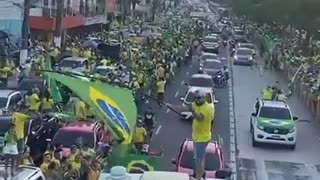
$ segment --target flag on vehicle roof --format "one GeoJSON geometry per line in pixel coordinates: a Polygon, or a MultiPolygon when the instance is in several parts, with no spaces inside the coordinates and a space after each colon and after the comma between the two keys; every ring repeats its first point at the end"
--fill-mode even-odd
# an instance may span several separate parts
{"type": "Polygon", "coordinates": [[[89,105],[96,114],[99,119],[105,121],[109,127],[115,137],[119,139],[124,140],[123,143],[127,144],[131,143],[133,133],[136,123],[137,114],[137,110],[131,90],[123,88],[115,87],[111,85],[97,81],[93,82],[81,80],[81,79],[74,76],[69,75],[56,72],[50,72],[46,71],[44,74],[61,83],[66,86],[77,95],[86,103],[89,105]]]}
{"type": "Polygon", "coordinates": [[[115,147],[113,147],[113,148],[109,158],[108,163],[106,170],[110,170],[113,166],[122,166],[126,167],[127,171],[133,173],[137,170],[150,171],[161,171],[165,170],[164,167],[164,160],[162,157],[150,156],[145,155],[137,154],[137,152],[134,152],[133,147],[130,147],[130,145],[119,145],[115,147]]]}
{"type": "MultiPolygon", "coordinates": [[[[45,79],[50,92],[54,102],[62,102],[63,99],[58,86],[57,85],[56,81],[51,79],[50,75],[45,75],[45,79]]],[[[52,66],[51,59],[50,57],[46,57],[46,60],[44,66],[45,67],[41,67],[45,70],[52,71],[52,66]]]]}

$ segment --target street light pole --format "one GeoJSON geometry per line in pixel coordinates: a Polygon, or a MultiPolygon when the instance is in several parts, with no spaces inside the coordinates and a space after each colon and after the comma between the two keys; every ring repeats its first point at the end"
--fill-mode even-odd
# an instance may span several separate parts
{"type": "Polygon", "coordinates": [[[24,64],[26,61],[28,57],[28,51],[29,33],[29,17],[31,2],[30,0],[24,0],[23,6],[22,11],[23,9],[23,19],[21,31],[22,39],[20,54],[20,65],[24,64]]]}
{"type": "Polygon", "coordinates": [[[61,38],[62,34],[62,22],[64,14],[64,0],[57,0],[56,6],[57,12],[56,17],[54,39],[54,44],[58,47],[60,48],[62,44],[61,38]]]}

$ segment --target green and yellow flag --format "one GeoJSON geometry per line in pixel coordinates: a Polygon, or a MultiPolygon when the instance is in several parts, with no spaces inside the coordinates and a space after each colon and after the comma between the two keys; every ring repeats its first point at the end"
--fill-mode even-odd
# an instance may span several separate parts
{"type": "Polygon", "coordinates": [[[118,145],[120,146],[113,147],[111,154],[108,160],[108,164],[105,170],[107,171],[111,169],[114,166],[122,166],[126,167],[127,171],[130,172],[134,171],[137,169],[141,169],[145,171],[159,171],[164,170],[164,161],[162,157],[160,157],[150,156],[137,154],[130,146],[131,145],[118,145]]]}
{"type": "MultiPolygon", "coordinates": [[[[46,75],[45,74],[45,79],[47,83],[48,87],[54,101],[55,102],[62,102],[62,97],[58,86],[57,85],[56,81],[49,77],[51,76],[46,75]]],[[[46,57],[46,59],[43,69],[48,71],[52,71],[52,67],[50,66],[52,66],[50,57],[46,57]]]]}
{"type": "Polygon", "coordinates": [[[98,81],[94,82],[86,81],[76,77],[56,72],[51,72],[45,71],[44,74],[68,87],[72,91],[79,96],[79,98],[89,105],[95,113],[98,118],[106,122],[106,123],[110,128],[114,137],[125,141],[122,143],[127,144],[131,143],[132,137],[136,123],[137,114],[137,110],[131,90],[122,88],[114,87],[110,85],[98,81]]]}

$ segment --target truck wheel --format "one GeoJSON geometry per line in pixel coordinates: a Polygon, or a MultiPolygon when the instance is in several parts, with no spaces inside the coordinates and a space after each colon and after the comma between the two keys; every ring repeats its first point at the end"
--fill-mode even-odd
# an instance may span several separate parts
{"type": "Polygon", "coordinates": [[[258,142],[255,141],[254,136],[254,131],[252,131],[252,145],[253,147],[257,147],[258,146],[258,142]]]}
{"type": "Polygon", "coordinates": [[[296,146],[296,144],[292,145],[291,146],[290,144],[289,149],[294,150],[295,150],[296,146]]]}

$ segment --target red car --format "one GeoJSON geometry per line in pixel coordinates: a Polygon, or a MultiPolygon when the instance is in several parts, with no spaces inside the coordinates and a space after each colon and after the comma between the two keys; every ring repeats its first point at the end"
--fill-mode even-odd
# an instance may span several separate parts
{"type": "MultiPolygon", "coordinates": [[[[205,160],[206,158],[205,165],[205,174],[207,178],[217,178],[216,173],[218,172],[217,171],[225,169],[225,164],[223,155],[222,150],[218,142],[210,142],[207,147],[206,151],[205,160]]],[[[188,175],[193,176],[194,172],[194,154],[193,141],[188,139],[185,139],[181,145],[178,154],[176,158],[172,159],[172,163],[176,166],[174,171],[190,174],[188,175]]]]}
{"type": "Polygon", "coordinates": [[[76,120],[78,121],[68,123],[63,126],[65,127],[60,128],[53,138],[52,144],[57,145],[55,144],[59,144],[63,146],[63,156],[66,157],[70,154],[70,150],[71,146],[76,145],[84,144],[85,143],[89,145],[91,149],[95,149],[98,145],[99,142],[108,143],[110,137],[110,133],[102,127],[100,123],[96,122],[93,122],[85,120],[76,120]]]}

